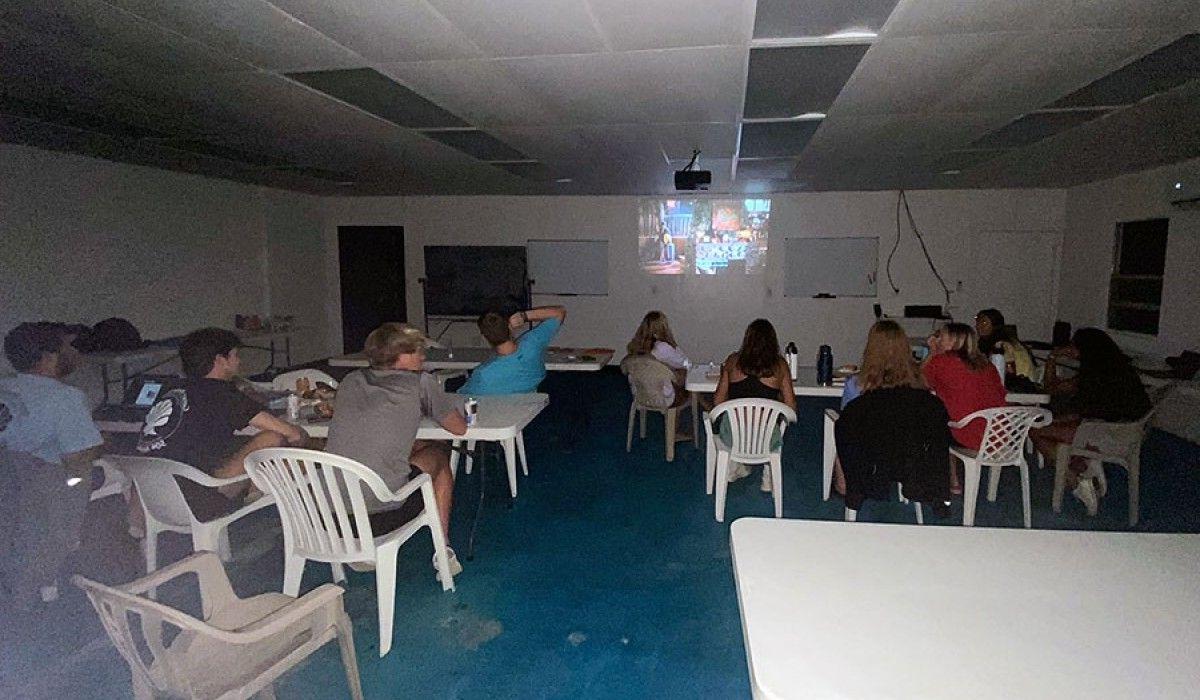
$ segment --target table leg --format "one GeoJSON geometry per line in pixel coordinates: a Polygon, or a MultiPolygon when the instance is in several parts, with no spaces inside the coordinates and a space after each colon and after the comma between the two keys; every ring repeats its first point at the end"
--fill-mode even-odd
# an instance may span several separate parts
{"type": "Polygon", "coordinates": [[[105,405],[109,404],[109,387],[110,381],[107,362],[102,362],[100,365],[103,387],[103,404],[105,405]]]}
{"type": "Polygon", "coordinates": [[[693,428],[693,438],[694,446],[698,448],[699,446],[699,433],[698,429],[699,423],[699,414],[698,410],[699,404],[698,397],[696,392],[691,392],[690,402],[692,426],[693,428]]]}
{"type": "Polygon", "coordinates": [[[483,442],[477,442],[473,461],[477,463],[479,478],[479,492],[475,514],[470,531],[466,559],[471,562],[474,558],[474,547],[477,530],[481,516],[484,503],[486,480],[486,470],[483,452],[483,442]]]}
{"type": "Polygon", "coordinates": [[[517,493],[516,454],[514,437],[502,441],[502,447],[504,452],[508,479],[510,488],[511,496],[516,499],[517,493]]]}

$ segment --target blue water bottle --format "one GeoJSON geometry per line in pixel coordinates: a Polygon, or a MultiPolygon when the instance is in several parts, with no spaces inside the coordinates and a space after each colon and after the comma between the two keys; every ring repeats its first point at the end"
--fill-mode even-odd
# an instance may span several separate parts
{"type": "Polygon", "coordinates": [[[817,362],[817,378],[818,384],[825,386],[832,386],[833,374],[833,361],[831,349],[829,345],[821,345],[819,351],[817,362]]]}

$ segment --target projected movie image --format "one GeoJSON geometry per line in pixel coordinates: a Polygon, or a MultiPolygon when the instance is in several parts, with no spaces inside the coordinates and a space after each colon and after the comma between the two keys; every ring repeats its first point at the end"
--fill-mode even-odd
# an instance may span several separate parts
{"type": "Polygon", "coordinates": [[[770,199],[669,198],[642,201],[639,214],[639,254],[643,270],[651,274],[675,275],[688,273],[706,275],[759,273],[763,271],[766,263],[770,209],[770,199]]]}

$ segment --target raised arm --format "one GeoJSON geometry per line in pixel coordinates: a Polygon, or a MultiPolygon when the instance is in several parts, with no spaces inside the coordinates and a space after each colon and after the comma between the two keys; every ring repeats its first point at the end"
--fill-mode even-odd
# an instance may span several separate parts
{"type": "Polygon", "coordinates": [[[553,318],[558,319],[560,323],[565,321],[566,313],[565,307],[558,305],[538,307],[524,311],[520,311],[510,316],[509,323],[510,327],[517,328],[526,323],[536,323],[553,318]]]}

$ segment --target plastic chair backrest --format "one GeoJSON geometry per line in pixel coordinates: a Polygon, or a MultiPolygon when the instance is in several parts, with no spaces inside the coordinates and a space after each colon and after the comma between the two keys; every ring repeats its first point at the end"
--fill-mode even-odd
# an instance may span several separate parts
{"type": "Polygon", "coordinates": [[[147,510],[156,520],[167,525],[178,527],[190,527],[195,520],[175,476],[204,475],[198,469],[176,461],[163,458],[113,455],[108,455],[104,459],[132,478],[136,485],[140,499],[147,510]]]}
{"type": "Polygon", "coordinates": [[[664,393],[663,389],[674,381],[674,373],[667,365],[649,355],[629,355],[621,361],[621,369],[628,377],[629,383],[636,405],[654,408],[668,408],[672,402],[664,393]]]}
{"type": "Polygon", "coordinates": [[[726,415],[729,423],[731,439],[729,447],[734,457],[765,458],[771,454],[772,437],[778,425],[780,438],[786,426],[779,421],[781,415],[789,423],[797,421],[796,412],[784,403],[768,399],[748,398],[723,402],[714,408],[710,415],[711,422],[715,426],[720,416],[726,415]]]}
{"type": "Polygon", "coordinates": [[[179,643],[181,634],[192,633],[203,636],[212,629],[202,621],[161,603],[92,581],[77,575],[73,580],[88,596],[113,644],[129,665],[136,678],[155,691],[154,696],[171,697],[195,697],[188,674],[182,666],[186,661],[182,655],[169,653],[170,644],[179,643]]]}
{"type": "Polygon", "coordinates": [[[295,370],[283,373],[273,378],[272,383],[272,390],[283,391],[295,390],[297,379],[307,378],[314,385],[319,381],[328,384],[335,389],[339,383],[328,374],[320,370],[308,368],[295,370]]]}
{"type": "Polygon", "coordinates": [[[286,553],[317,560],[349,561],[374,559],[375,548],[363,490],[364,486],[372,491],[378,500],[387,501],[392,492],[375,472],[356,461],[321,451],[292,448],[267,448],[250,453],[246,458],[246,470],[254,484],[264,492],[274,497],[283,526],[286,553]]]}
{"type": "Polygon", "coordinates": [[[1052,418],[1051,412],[1042,408],[1023,406],[1011,406],[979,410],[967,417],[983,418],[987,421],[977,458],[981,465],[1004,465],[1017,463],[1023,459],[1023,447],[1031,428],[1047,426],[1052,418]]]}

